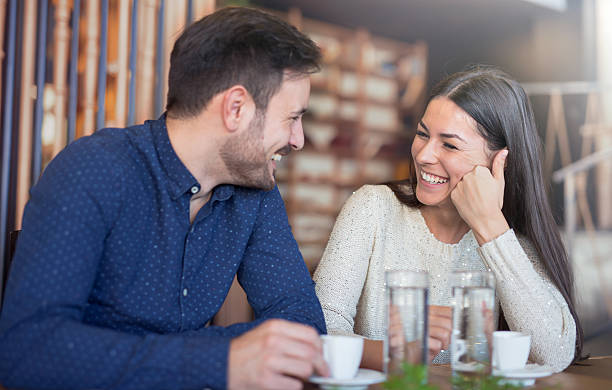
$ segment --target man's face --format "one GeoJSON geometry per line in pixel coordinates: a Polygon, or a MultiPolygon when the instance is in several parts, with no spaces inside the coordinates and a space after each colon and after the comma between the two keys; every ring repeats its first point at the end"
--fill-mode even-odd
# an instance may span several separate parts
{"type": "Polygon", "coordinates": [[[302,116],[306,109],[310,92],[310,80],[308,76],[297,78],[285,78],[280,89],[270,100],[265,114],[257,112],[246,129],[237,134],[223,145],[220,152],[222,158],[233,178],[235,184],[267,190],[273,189],[275,185],[274,175],[276,168],[276,162],[293,150],[300,150],[304,144],[304,137],[302,123],[302,116]]]}

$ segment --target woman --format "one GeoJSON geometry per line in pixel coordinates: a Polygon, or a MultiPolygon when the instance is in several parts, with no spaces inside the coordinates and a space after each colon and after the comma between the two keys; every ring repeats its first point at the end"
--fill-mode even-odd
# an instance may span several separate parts
{"type": "Polygon", "coordinates": [[[451,271],[491,269],[496,278],[497,311],[501,311],[501,324],[532,335],[530,361],[551,366],[556,371],[564,370],[582,351],[582,333],[575,309],[573,293],[573,274],[546,197],[541,170],[539,140],[530,104],[522,87],[507,75],[493,68],[480,66],[448,77],[434,88],[425,113],[418,125],[412,148],[415,179],[383,185],[362,187],[348,200],[340,214],[320,263],[314,275],[317,291],[330,333],[356,333],[366,337],[362,366],[381,368],[382,340],[385,336],[384,305],[384,272],[388,269],[428,270],[430,277],[430,356],[436,356],[434,363],[448,362],[451,291],[449,279],[451,271]]]}

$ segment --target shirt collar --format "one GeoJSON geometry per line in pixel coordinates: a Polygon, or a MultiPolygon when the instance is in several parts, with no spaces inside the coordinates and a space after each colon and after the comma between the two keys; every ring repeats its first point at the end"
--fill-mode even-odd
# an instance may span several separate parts
{"type": "Polygon", "coordinates": [[[229,184],[224,184],[218,186],[214,188],[211,200],[224,201],[228,199],[234,194],[234,190],[235,190],[234,186],[229,184]]]}
{"type": "MultiPolygon", "coordinates": [[[[179,197],[187,192],[191,194],[198,193],[191,190],[196,187],[199,192],[201,186],[181,161],[173,148],[169,138],[166,123],[166,115],[164,112],[158,120],[150,120],[154,145],[159,157],[160,164],[168,177],[170,182],[169,191],[172,199],[175,200],[179,197]]],[[[222,201],[229,199],[234,193],[234,185],[225,184],[216,186],[210,199],[222,201]]]]}
{"type": "Polygon", "coordinates": [[[200,185],[179,158],[172,146],[169,138],[166,123],[166,115],[164,112],[159,119],[150,121],[154,145],[158,155],[161,166],[169,179],[169,191],[173,201],[196,185],[200,190],[200,185]]]}

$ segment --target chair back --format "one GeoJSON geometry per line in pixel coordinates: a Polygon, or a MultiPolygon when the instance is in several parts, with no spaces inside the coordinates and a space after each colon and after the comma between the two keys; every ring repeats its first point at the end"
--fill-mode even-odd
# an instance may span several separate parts
{"type": "Polygon", "coordinates": [[[2,284],[0,298],[0,307],[1,309],[4,296],[4,292],[6,287],[6,283],[8,279],[8,276],[14,253],[16,248],[18,236],[19,236],[20,230],[18,230],[9,232],[8,249],[8,255],[4,262],[2,277],[2,284]]]}

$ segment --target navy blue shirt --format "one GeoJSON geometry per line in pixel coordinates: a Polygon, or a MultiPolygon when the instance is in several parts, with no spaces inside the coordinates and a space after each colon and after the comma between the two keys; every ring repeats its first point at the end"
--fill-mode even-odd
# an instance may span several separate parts
{"type": "Polygon", "coordinates": [[[17,388],[194,389],[226,387],[229,340],[269,318],[281,318],[311,325],[321,333],[325,332],[324,318],[308,272],[292,234],[278,189],[267,191],[220,184],[190,224],[189,205],[191,196],[199,191],[200,185],[181,162],[172,148],[163,118],[126,129],[104,129],[71,144],[50,163],[36,186],[32,189],[7,286],[5,302],[0,320],[0,381],[4,386],[17,388]],[[207,325],[223,302],[236,274],[255,313],[256,321],[224,328],[207,325]]]}

